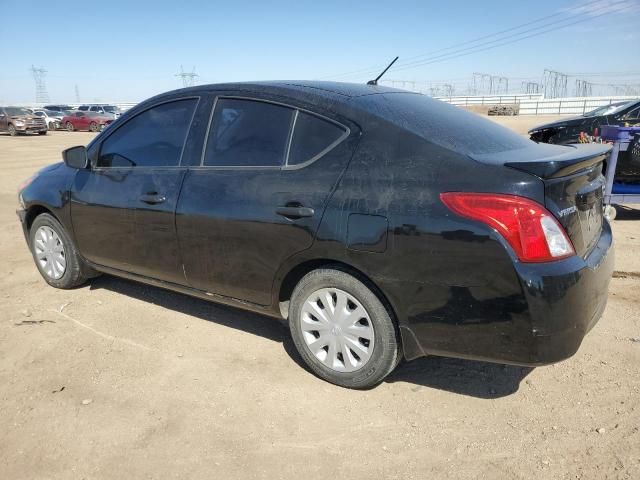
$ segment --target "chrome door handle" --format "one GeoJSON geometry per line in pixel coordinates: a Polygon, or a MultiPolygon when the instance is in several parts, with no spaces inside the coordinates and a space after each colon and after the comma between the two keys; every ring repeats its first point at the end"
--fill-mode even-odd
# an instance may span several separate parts
{"type": "Polygon", "coordinates": [[[314,215],[314,210],[313,208],[298,206],[300,207],[288,207],[279,207],[276,209],[276,213],[287,218],[292,219],[297,219],[305,217],[310,217],[314,215]]]}
{"type": "Polygon", "coordinates": [[[166,201],[166,197],[163,195],[153,192],[145,194],[144,194],[140,197],[140,201],[148,204],[153,205],[162,203],[166,201]]]}

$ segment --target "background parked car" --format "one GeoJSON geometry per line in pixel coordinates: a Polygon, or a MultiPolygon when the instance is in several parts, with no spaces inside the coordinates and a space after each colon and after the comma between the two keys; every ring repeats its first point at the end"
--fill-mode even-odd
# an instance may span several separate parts
{"type": "Polygon", "coordinates": [[[68,105],[64,104],[60,104],[58,105],[46,105],[45,104],[44,109],[51,111],[55,111],[65,113],[74,110],[74,108],[68,105]]]}
{"type": "Polygon", "coordinates": [[[62,121],[66,113],[47,110],[35,110],[34,115],[45,119],[45,121],[49,130],[55,130],[61,127],[62,121]]]}
{"type": "Polygon", "coordinates": [[[20,107],[0,107],[0,132],[7,132],[12,136],[23,133],[31,132],[43,135],[47,134],[47,126],[44,118],[33,115],[28,109],[20,107]]]}
{"type": "Polygon", "coordinates": [[[111,114],[115,118],[119,117],[121,113],[118,107],[113,105],[105,105],[94,104],[90,105],[82,105],[77,109],[80,111],[86,111],[95,113],[106,114],[111,114]]]}
{"type": "Polygon", "coordinates": [[[619,102],[597,108],[580,116],[561,120],[535,127],[528,132],[532,141],[545,143],[562,144],[578,143],[581,132],[591,136],[598,136],[603,125],[635,125],[640,124],[640,100],[632,100],[634,101],[619,102]]]}
{"type": "Polygon", "coordinates": [[[87,130],[97,132],[109,124],[114,121],[114,116],[110,114],[98,113],[83,111],[75,111],[63,117],[62,122],[63,127],[68,131],[81,130],[87,130]]]}

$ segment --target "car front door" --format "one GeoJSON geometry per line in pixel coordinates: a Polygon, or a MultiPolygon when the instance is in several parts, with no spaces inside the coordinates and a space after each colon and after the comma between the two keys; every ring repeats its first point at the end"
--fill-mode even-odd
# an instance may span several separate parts
{"type": "Polygon", "coordinates": [[[84,112],[76,112],[74,115],[73,120],[72,122],[75,129],[79,130],[83,130],[88,128],[88,117],[86,113],[84,112]]]}
{"type": "Polygon", "coordinates": [[[286,106],[252,99],[227,97],[217,99],[212,116],[201,165],[192,167],[187,174],[176,212],[176,222],[187,280],[192,287],[207,292],[240,299],[262,305],[270,304],[273,280],[278,269],[287,258],[311,246],[329,195],[347,164],[354,147],[354,141],[344,141],[349,135],[349,129],[333,121],[286,106]]]}
{"type": "Polygon", "coordinates": [[[175,208],[186,169],[181,163],[192,150],[184,148],[198,101],[197,96],[172,100],[145,109],[110,133],[96,146],[95,165],[92,169],[79,171],[72,189],[72,218],[75,235],[80,250],[91,262],[145,276],[180,284],[185,283],[175,230],[175,208]]]}

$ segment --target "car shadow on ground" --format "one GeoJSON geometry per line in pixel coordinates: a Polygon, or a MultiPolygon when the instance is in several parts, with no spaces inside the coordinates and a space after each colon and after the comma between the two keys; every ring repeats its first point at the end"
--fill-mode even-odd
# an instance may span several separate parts
{"type": "MultiPolygon", "coordinates": [[[[299,355],[292,340],[285,322],[262,315],[192,297],[160,288],[106,275],[91,280],[90,290],[104,289],[142,301],[155,304],[171,310],[282,343],[285,351],[297,365],[311,373],[299,355]]],[[[487,399],[503,397],[516,392],[521,382],[532,369],[474,361],[439,357],[427,357],[408,362],[403,362],[385,381],[391,383],[399,382],[412,383],[417,385],[411,389],[417,392],[423,387],[434,388],[468,396],[487,399]]]]}
{"type": "Polygon", "coordinates": [[[619,220],[625,221],[628,220],[640,220],[640,208],[632,208],[625,206],[619,205],[615,205],[616,212],[616,216],[614,221],[619,220]]]}
{"type": "Polygon", "coordinates": [[[416,385],[412,390],[416,392],[420,391],[422,387],[434,388],[462,395],[485,399],[490,399],[503,397],[513,394],[518,391],[521,383],[534,368],[459,359],[430,356],[403,363],[387,377],[386,381],[391,383],[398,382],[408,382],[416,385]]]}

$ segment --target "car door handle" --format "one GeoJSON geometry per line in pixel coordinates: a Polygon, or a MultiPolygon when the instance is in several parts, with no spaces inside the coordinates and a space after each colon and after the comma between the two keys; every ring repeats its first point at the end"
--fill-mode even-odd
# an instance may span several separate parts
{"type": "Polygon", "coordinates": [[[144,194],[140,197],[140,201],[148,204],[153,205],[162,203],[166,201],[166,197],[163,195],[159,194],[155,192],[150,192],[146,194],[144,194]]]}
{"type": "Polygon", "coordinates": [[[310,217],[314,215],[314,209],[312,208],[299,206],[295,207],[285,207],[279,207],[276,209],[276,213],[287,218],[292,219],[297,219],[305,217],[310,217]]]}

